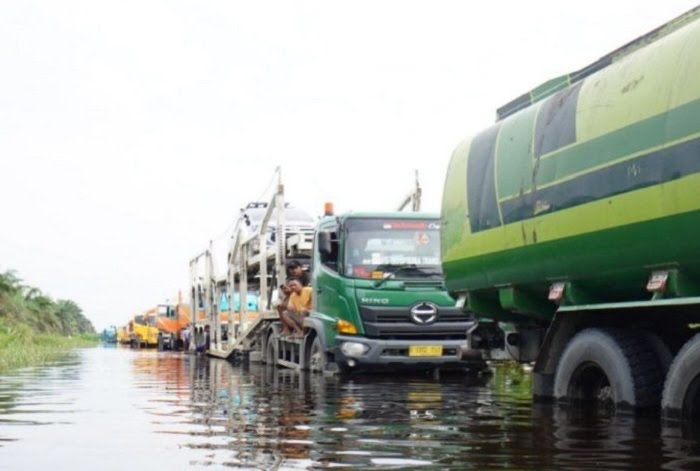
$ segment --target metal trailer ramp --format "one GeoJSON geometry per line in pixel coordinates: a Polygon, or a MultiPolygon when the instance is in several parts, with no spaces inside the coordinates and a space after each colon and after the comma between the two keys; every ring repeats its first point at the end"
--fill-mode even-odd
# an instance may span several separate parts
{"type": "Polygon", "coordinates": [[[276,364],[289,369],[300,370],[303,368],[303,362],[301,356],[303,354],[303,350],[302,346],[305,338],[283,337],[285,338],[277,337],[277,355],[276,364]]]}
{"type": "Polygon", "coordinates": [[[213,343],[208,353],[211,356],[224,359],[229,359],[238,353],[250,352],[255,347],[255,343],[258,339],[260,334],[268,327],[270,323],[278,320],[279,318],[276,313],[272,313],[268,312],[261,315],[239,335],[234,337],[231,342],[222,342],[220,346],[213,343]]]}

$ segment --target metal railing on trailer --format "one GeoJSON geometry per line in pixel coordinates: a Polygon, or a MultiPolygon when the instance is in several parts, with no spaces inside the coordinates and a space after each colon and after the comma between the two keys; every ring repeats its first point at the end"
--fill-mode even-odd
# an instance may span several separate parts
{"type": "Polygon", "coordinates": [[[212,242],[210,241],[209,248],[196,256],[190,262],[190,284],[191,288],[190,295],[191,333],[190,351],[194,351],[196,347],[204,343],[205,327],[209,326],[210,331],[219,332],[221,329],[212,329],[212,319],[218,319],[218,304],[216,300],[216,284],[212,252],[212,242]]]}
{"type": "Polygon", "coordinates": [[[255,355],[260,355],[264,347],[261,343],[265,332],[271,323],[279,320],[273,298],[275,285],[285,284],[286,278],[286,260],[289,255],[309,257],[311,252],[313,234],[301,233],[288,236],[285,224],[285,212],[284,187],[282,183],[281,171],[278,167],[275,172],[276,186],[275,190],[265,206],[266,210],[259,224],[251,231],[240,218],[232,236],[232,241],[228,257],[228,268],[225,283],[229,300],[228,335],[226,340],[222,340],[220,318],[215,308],[206,313],[212,330],[219,334],[212,337],[209,354],[221,358],[230,358],[236,354],[251,353],[251,360],[256,360],[255,355]],[[258,302],[258,310],[254,313],[248,312],[248,296],[249,292],[257,292],[258,302]],[[234,300],[237,293],[239,309],[236,313],[234,300]],[[274,216],[275,224],[271,225],[274,216]],[[275,237],[268,237],[272,233],[275,237]]]}
{"type": "Polygon", "coordinates": [[[421,205],[422,189],[420,185],[419,178],[419,174],[417,169],[415,172],[415,185],[411,190],[404,198],[398,206],[396,211],[402,211],[410,206],[412,212],[417,212],[421,210],[421,205]]]}

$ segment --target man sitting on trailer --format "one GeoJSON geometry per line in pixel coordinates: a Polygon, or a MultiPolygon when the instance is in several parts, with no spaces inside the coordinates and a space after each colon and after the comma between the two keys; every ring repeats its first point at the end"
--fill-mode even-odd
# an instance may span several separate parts
{"type": "Polygon", "coordinates": [[[291,278],[298,278],[301,283],[303,287],[309,286],[310,282],[309,278],[308,273],[304,271],[300,261],[293,260],[287,263],[287,276],[291,278]]]}
{"type": "Polygon", "coordinates": [[[289,297],[292,293],[286,283],[279,286],[278,295],[278,299],[272,303],[276,308],[278,314],[282,314],[288,305],[289,297]]]}
{"type": "Polygon", "coordinates": [[[286,310],[280,314],[280,318],[285,326],[293,332],[293,336],[301,337],[303,333],[303,320],[309,313],[311,309],[312,299],[312,288],[303,286],[300,279],[293,277],[287,280],[287,285],[291,292],[286,310]]]}

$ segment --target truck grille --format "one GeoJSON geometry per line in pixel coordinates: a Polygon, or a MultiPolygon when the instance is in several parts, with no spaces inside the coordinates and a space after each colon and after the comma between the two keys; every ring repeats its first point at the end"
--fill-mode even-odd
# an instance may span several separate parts
{"type": "Polygon", "coordinates": [[[467,329],[473,325],[473,318],[456,307],[440,307],[435,321],[429,324],[416,324],[411,319],[410,313],[411,307],[380,307],[360,306],[360,313],[366,337],[390,340],[458,340],[465,339],[467,329]]]}

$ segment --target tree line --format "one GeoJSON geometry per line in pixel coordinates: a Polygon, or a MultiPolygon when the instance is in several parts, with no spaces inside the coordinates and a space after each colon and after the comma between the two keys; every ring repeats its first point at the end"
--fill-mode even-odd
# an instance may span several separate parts
{"type": "Polygon", "coordinates": [[[55,334],[69,336],[95,332],[94,327],[89,319],[85,317],[81,309],[74,301],[61,299],[55,300],[36,287],[25,285],[14,270],[8,270],[0,274],[0,324],[9,327],[17,325],[27,325],[37,333],[55,334]]]}

